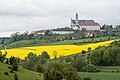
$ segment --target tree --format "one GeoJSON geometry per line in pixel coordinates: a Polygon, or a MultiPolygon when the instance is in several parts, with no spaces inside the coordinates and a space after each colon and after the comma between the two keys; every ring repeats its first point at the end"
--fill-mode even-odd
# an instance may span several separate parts
{"type": "Polygon", "coordinates": [[[53,51],[54,60],[58,59],[57,58],[57,51],[53,51]]]}
{"type": "Polygon", "coordinates": [[[63,64],[58,62],[59,61],[54,61],[49,64],[47,69],[44,75],[44,80],[62,80],[63,79],[62,74],[61,70],[62,71],[64,67],[64,65],[63,64]]]}
{"type": "Polygon", "coordinates": [[[88,47],[88,51],[90,52],[91,51],[91,47],[88,47]]]}
{"type": "Polygon", "coordinates": [[[46,70],[45,74],[44,75],[44,80],[64,80],[62,79],[69,80],[82,80],[78,75],[76,69],[70,66],[66,66],[66,67],[61,63],[57,61],[52,61],[49,65],[47,69],[46,70]]]}
{"type": "Polygon", "coordinates": [[[90,58],[90,62],[95,65],[106,66],[119,66],[120,64],[120,60],[119,62],[120,58],[120,53],[119,55],[120,49],[120,41],[118,42],[116,41],[110,44],[110,45],[106,47],[104,46],[96,48],[95,50],[91,52],[90,58]]]}
{"type": "Polygon", "coordinates": [[[58,71],[61,71],[64,67],[65,66],[61,63],[57,61],[52,61],[49,66],[50,69],[54,69],[58,71]]]}
{"type": "Polygon", "coordinates": [[[15,71],[18,71],[18,59],[12,56],[10,57],[10,61],[9,61],[11,66],[13,67],[11,69],[15,71]]]}
{"type": "Polygon", "coordinates": [[[101,47],[100,45],[99,47],[95,49],[95,50],[90,53],[90,63],[94,64],[95,65],[103,65],[103,55],[106,50],[106,47],[104,46],[101,47]]]}
{"type": "Polygon", "coordinates": [[[31,61],[36,62],[37,60],[37,55],[31,52],[28,54],[28,59],[31,61]]]}
{"type": "Polygon", "coordinates": [[[50,59],[50,58],[49,54],[45,51],[43,51],[41,57],[46,59],[50,59]]]}
{"type": "Polygon", "coordinates": [[[54,69],[50,70],[47,70],[44,75],[44,80],[63,80],[62,73],[61,72],[54,69]]]}
{"type": "Polygon", "coordinates": [[[64,79],[69,80],[82,80],[77,73],[76,69],[71,66],[68,66],[64,68],[62,72],[64,77],[64,79]]]}
{"type": "Polygon", "coordinates": [[[85,54],[87,52],[84,50],[82,50],[82,54],[85,54]]]}
{"type": "Polygon", "coordinates": [[[108,47],[108,49],[104,52],[103,59],[104,65],[108,65],[109,67],[109,65],[114,66],[116,66],[120,64],[120,62],[118,61],[120,58],[119,54],[120,56],[119,51],[120,53],[120,47],[118,46],[116,46],[112,45],[114,46],[108,47]]]}
{"type": "Polygon", "coordinates": [[[82,59],[76,58],[78,59],[74,59],[71,63],[71,66],[77,69],[77,71],[81,71],[82,69],[86,64],[85,60],[83,59],[82,59]]]}
{"type": "Polygon", "coordinates": [[[90,58],[90,63],[94,64],[95,65],[99,65],[101,59],[100,56],[99,52],[96,50],[95,50],[91,53],[90,58]]]}

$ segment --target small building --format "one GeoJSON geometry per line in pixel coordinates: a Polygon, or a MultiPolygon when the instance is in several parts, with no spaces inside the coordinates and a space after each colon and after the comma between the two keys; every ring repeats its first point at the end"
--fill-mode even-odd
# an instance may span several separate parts
{"type": "Polygon", "coordinates": [[[46,31],[47,32],[48,32],[52,34],[73,34],[74,32],[74,30],[70,28],[59,28],[55,29],[51,29],[45,30],[40,30],[35,32],[36,34],[40,34],[44,35],[46,31]]]}
{"type": "Polygon", "coordinates": [[[79,20],[78,18],[78,14],[76,12],[76,19],[74,21],[71,17],[71,25],[70,25],[72,29],[77,30],[75,29],[80,29],[80,30],[84,29],[89,30],[100,30],[100,26],[99,23],[98,23],[93,20],[79,20]]]}
{"type": "Polygon", "coordinates": [[[53,29],[52,32],[54,34],[73,34],[74,32],[74,30],[70,28],[56,28],[58,29],[53,29]]]}

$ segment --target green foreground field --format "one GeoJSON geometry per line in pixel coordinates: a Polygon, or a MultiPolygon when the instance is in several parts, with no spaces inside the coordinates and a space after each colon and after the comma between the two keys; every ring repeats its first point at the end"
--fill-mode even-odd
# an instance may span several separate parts
{"type": "MultiPolygon", "coordinates": [[[[101,70],[101,72],[94,73],[82,72],[78,72],[79,76],[83,78],[86,77],[90,77],[91,79],[92,80],[120,80],[120,72],[116,73],[118,72],[115,71],[120,70],[120,67],[102,67],[101,70]],[[114,71],[116,72],[111,72],[114,71]]],[[[38,79],[39,80],[43,80],[43,74],[42,74],[32,71],[25,69],[24,69],[20,67],[18,72],[17,70],[15,73],[17,73],[19,80],[34,80],[38,79]]],[[[14,73],[9,73],[8,65],[9,67],[9,65],[2,63],[0,63],[0,80],[14,80],[14,73]],[[4,72],[8,72],[9,74],[10,75],[5,75],[4,72]]]]}
{"type": "MultiPolygon", "coordinates": [[[[43,80],[43,75],[39,73],[25,69],[24,69],[20,67],[19,70],[19,71],[14,72],[17,73],[19,80],[34,80],[38,79],[39,80],[43,80]]],[[[8,66],[10,65],[5,64],[0,62],[0,80],[14,80],[14,76],[13,78],[14,74],[14,73],[9,73],[10,69],[8,69],[8,66]],[[8,72],[9,75],[5,75],[4,72],[8,72]]]]}

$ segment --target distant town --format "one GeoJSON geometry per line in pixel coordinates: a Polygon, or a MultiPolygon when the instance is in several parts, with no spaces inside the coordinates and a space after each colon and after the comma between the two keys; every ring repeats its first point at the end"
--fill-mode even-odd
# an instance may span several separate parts
{"type": "Polygon", "coordinates": [[[117,25],[113,27],[114,26],[105,24],[101,26],[102,25],[98,24],[100,23],[93,20],[79,20],[79,17],[77,12],[75,15],[75,18],[71,18],[71,23],[70,21],[69,27],[59,28],[53,29],[49,29],[39,30],[31,32],[27,31],[23,33],[17,32],[10,35],[12,36],[8,37],[1,37],[0,39],[0,43],[5,44],[10,44],[17,41],[26,40],[42,39],[44,39],[44,38],[49,40],[50,38],[51,40],[51,36],[55,38],[55,41],[68,40],[72,39],[73,40],[87,38],[94,38],[99,37],[114,36],[119,37],[120,35],[119,36],[120,32],[119,33],[120,29],[120,25],[117,25]]]}

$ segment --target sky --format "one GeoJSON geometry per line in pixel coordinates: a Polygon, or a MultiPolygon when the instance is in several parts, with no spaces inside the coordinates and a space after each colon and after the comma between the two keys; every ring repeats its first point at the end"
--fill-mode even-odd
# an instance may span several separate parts
{"type": "Polygon", "coordinates": [[[63,27],[70,26],[70,22],[71,18],[75,19],[75,14],[78,13],[79,15],[79,19],[91,19],[96,21],[94,22],[98,22],[101,25],[106,24],[111,25],[115,25],[113,26],[120,24],[120,0],[0,0],[0,37],[10,36],[11,33],[21,31],[21,32],[26,31],[33,31],[45,29],[49,29],[63,27]]]}

